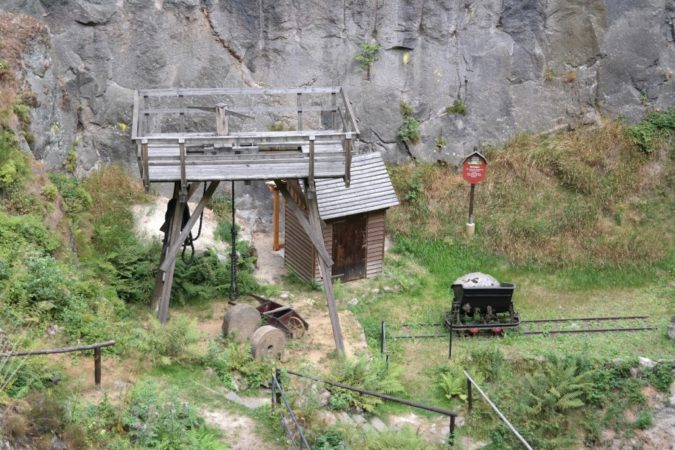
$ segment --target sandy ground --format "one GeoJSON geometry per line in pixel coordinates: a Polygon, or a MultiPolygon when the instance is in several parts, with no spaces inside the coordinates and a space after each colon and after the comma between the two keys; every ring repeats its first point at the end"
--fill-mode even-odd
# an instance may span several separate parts
{"type": "Polygon", "coordinates": [[[226,441],[232,450],[267,449],[271,450],[278,448],[273,443],[263,440],[258,434],[254,432],[256,425],[255,421],[249,417],[241,415],[224,410],[217,409],[215,410],[206,410],[202,411],[202,416],[206,423],[221,430],[224,436],[226,441]]]}

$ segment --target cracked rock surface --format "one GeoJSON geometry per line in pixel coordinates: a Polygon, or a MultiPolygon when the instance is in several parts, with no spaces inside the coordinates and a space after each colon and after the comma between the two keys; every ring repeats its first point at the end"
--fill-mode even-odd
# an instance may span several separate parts
{"type": "Polygon", "coordinates": [[[23,74],[37,96],[40,106],[33,112],[34,154],[50,167],[59,167],[73,143],[77,145],[79,169],[82,174],[104,162],[121,161],[132,167],[136,160],[129,136],[133,89],[154,87],[323,86],[343,85],[350,96],[362,131],[361,151],[380,150],[388,160],[456,161],[476,146],[501,142],[520,130],[543,131],[591,123],[602,114],[638,121],[648,108],[665,108],[675,106],[675,44],[674,39],[675,0],[415,0],[344,0],[335,2],[267,0],[3,0],[0,10],[32,16],[48,25],[48,41],[29,46],[23,57],[23,74]],[[402,99],[412,106],[421,125],[421,142],[406,147],[396,137],[402,118],[398,106],[402,99]],[[376,40],[382,46],[369,81],[354,59],[361,43],[376,40]],[[466,115],[449,114],[444,110],[459,97],[466,107],[466,115]],[[441,149],[434,144],[440,135],[446,143],[441,149]]]}

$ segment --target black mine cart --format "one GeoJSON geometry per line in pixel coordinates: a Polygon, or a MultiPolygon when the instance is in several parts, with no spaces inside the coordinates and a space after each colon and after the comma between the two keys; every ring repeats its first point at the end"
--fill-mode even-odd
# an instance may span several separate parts
{"type": "Polygon", "coordinates": [[[519,315],[515,312],[512,299],[515,285],[508,283],[501,283],[497,286],[483,287],[466,287],[461,284],[453,284],[451,287],[454,297],[451,311],[445,317],[446,326],[453,331],[473,334],[477,334],[483,331],[501,335],[505,329],[518,327],[520,323],[519,315]]]}

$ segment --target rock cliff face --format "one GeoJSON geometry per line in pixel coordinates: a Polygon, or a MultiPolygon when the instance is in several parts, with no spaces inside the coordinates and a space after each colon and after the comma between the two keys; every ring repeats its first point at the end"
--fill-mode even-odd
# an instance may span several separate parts
{"type": "Polygon", "coordinates": [[[23,57],[23,72],[40,102],[33,114],[34,154],[52,167],[60,165],[71,145],[77,144],[80,171],[87,171],[99,163],[119,160],[132,164],[134,158],[128,130],[133,89],[150,87],[287,86],[344,85],[352,101],[362,129],[362,147],[383,151],[388,159],[456,160],[477,145],[498,142],[521,130],[541,131],[594,122],[602,113],[637,121],[648,108],[665,108],[675,106],[675,45],[674,40],[675,0],[226,0],[3,0],[0,9],[11,13],[31,15],[48,25],[50,40],[33,43],[23,57]],[[421,142],[408,146],[396,139],[402,120],[398,105],[402,99],[412,106],[421,125],[421,142]],[[369,81],[354,59],[361,43],[376,41],[382,46],[369,81]],[[445,109],[459,97],[466,107],[466,115],[446,114],[445,109]],[[439,136],[445,141],[444,147],[435,145],[439,136]]]}

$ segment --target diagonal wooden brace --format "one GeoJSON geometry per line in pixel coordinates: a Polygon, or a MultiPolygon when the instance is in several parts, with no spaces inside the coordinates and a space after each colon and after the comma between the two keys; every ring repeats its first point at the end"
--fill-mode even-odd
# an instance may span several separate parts
{"type": "Polygon", "coordinates": [[[316,250],[319,258],[329,266],[333,266],[333,260],[327,251],[323,240],[323,236],[321,232],[320,225],[318,230],[311,225],[306,212],[296,201],[290,194],[286,185],[280,180],[275,180],[276,185],[286,201],[286,207],[290,209],[294,214],[304,231],[310,239],[316,250]]]}
{"type": "Polygon", "coordinates": [[[219,181],[212,181],[209,185],[202,198],[195,209],[192,213],[187,223],[176,240],[172,242],[160,267],[161,271],[166,272],[174,261],[184,241],[187,239],[192,228],[195,224],[204,208],[215,191],[219,184],[219,181]]]}

